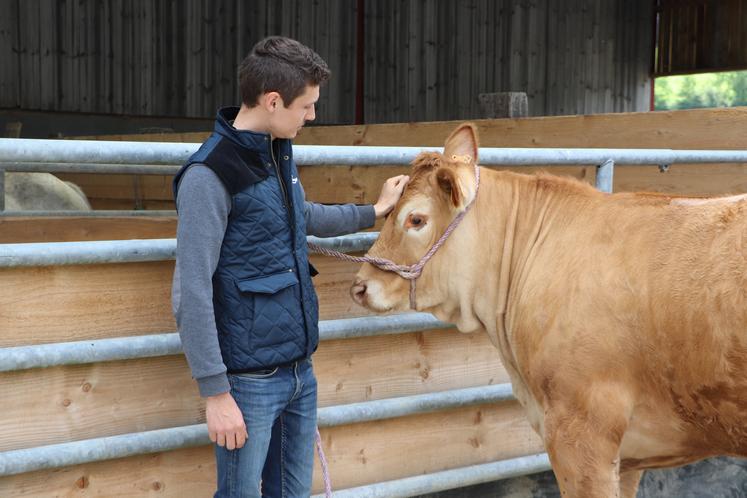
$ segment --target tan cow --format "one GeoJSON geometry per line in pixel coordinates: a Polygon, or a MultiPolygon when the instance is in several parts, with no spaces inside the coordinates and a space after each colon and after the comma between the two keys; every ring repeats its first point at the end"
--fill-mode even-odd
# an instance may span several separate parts
{"type": "MultiPolygon", "coordinates": [[[[680,465],[714,455],[747,456],[747,202],[739,197],[710,202],[683,202],[664,196],[602,193],[579,181],[545,174],[529,175],[480,168],[479,192],[473,206],[417,279],[415,302],[418,310],[431,312],[442,320],[454,323],[461,332],[486,331],[510,374],[515,394],[546,447],[563,497],[634,497],[643,469],[680,465]]],[[[423,153],[414,161],[410,183],[368,254],[403,264],[415,264],[442,234],[449,223],[475,198],[477,147],[476,128],[463,124],[447,139],[444,154],[423,153]]],[[[379,312],[409,310],[410,282],[397,275],[364,263],[350,292],[357,302],[379,312]]]]}

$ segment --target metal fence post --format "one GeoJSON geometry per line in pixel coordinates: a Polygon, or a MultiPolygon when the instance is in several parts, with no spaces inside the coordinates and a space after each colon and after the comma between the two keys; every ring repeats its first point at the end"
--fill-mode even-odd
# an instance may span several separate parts
{"type": "Polygon", "coordinates": [[[603,192],[612,193],[613,188],[614,160],[608,159],[602,164],[597,166],[596,175],[596,188],[603,192]]]}
{"type": "Polygon", "coordinates": [[[0,167],[0,212],[5,211],[5,170],[0,167]]]}

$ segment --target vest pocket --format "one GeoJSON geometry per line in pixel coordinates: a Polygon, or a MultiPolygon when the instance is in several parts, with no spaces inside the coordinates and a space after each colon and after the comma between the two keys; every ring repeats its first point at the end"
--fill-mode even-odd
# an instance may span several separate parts
{"type": "Polygon", "coordinates": [[[263,354],[261,350],[268,347],[273,348],[277,345],[287,342],[291,338],[303,331],[303,319],[301,311],[299,279],[295,271],[286,270],[275,274],[236,281],[237,286],[242,295],[240,299],[250,301],[253,313],[249,321],[246,325],[247,332],[244,339],[240,341],[250,354],[263,354]]]}
{"type": "Polygon", "coordinates": [[[271,275],[236,281],[238,289],[243,292],[249,292],[265,294],[273,294],[298,283],[297,275],[291,270],[285,270],[285,271],[271,275]]]}

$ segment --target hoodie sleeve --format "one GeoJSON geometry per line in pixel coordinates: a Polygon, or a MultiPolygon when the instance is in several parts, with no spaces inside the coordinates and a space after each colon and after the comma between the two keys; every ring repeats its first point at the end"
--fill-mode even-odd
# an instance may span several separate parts
{"type": "Polygon", "coordinates": [[[203,165],[195,164],[185,172],[178,186],[177,204],[178,216],[176,262],[172,292],[172,305],[184,352],[193,376],[197,382],[201,396],[206,397],[229,391],[229,384],[219,346],[213,306],[212,277],[217,267],[231,205],[231,198],[220,180],[213,171],[203,165]]]}
{"type": "Polygon", "coordinates": [[[336,205],[326,205],[305,201],[304,210],[308,234],[320,237],[329,237],[353,233],[373,226],[375,221],[374,209],[372,205],[356,205],[352,204],[336,205]]]}

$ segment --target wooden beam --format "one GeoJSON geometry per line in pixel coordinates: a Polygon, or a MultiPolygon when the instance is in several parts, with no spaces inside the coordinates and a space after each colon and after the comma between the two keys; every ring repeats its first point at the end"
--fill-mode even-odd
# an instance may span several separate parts
{"type": "MultiPolygon", "coordinates": [[[[703,149],[744,149],[743,137],[738,133],[747,116],[747,107],[734,107],[667,111],[522,118],[471,120],[477,125],[483,147],[585,147],[703,149]]],[[[293,142],[299,145],[375,145],[442,146],[446,137],[461,121],[431,122],[336,126],[306,126],[293,142]]],[[[83,136],[74,138],[90,140],[99,140],[202,143],[211,134],[207,131],[194,133],[83,136]]]]}
{"type": "Polygon", "coordinates": [[[58,217],[0,217],[0,243],[62,242],[79,241],[145,239],[172,238],[176,237],[176,217],[155,217],[151,216],[133,217],[78,217],[60,216],[58,217]]]}
{"type": "Polygon", "coordinates": [[[0,422],[13,429],[6,432],[0,443],[0,451],[4,451],[163,428],[204,422],[204,407],[183,356],[165,357],[7,372],[0,374],[0,390],[5,400],[12,400],[0,414],[0,422]]]}
{"type": "MultiPolygon", "coordinates": [[[[747,107],[628,113],[616,113],[575,116],[560,116],[513,119],[471,120],[477,125],[481,147],[562,147],[650,148],[695,149],[744,149],[744,141],[739,127],[747,120],[747,107]]],[[[313,127],[304,128],[295,140],[296,144],[355,145],[443,146],[444,140],[461,121],[443,121],[439,122],[313,127]]]]}
{"type": "Polygon", "coordinates": [[[0,268],[0,347],[59,342],[175,331],[175,325],[170,309],[171,276],[173,272],[173,262],[157,262],[98,265],[21,268],[0,268]]]}
{"type": "Polygon", "coordinates": [[[81,465],[60,469],[39,471],[0,478],[0,495],[21,498],[48,498],[79,495],[86,496],[147,496],[153,494],[188,497],[199,496],[212,496],[215,490],[215,466],[212,447],[205,446],[182,450],[107,461],[81,465]]]}
{"type": "MultiPolygon", "coordinates": [[[[0,347],[59,342],[176,331],[171,309],[171,287],[174,261],[156,262],[21,268],[0,268],[0,347]]],[[[320,273],[314,280],[320,299],[320,319],[330,319],[370,315],[371,312],[357,305],[349,296],[349,287],[360,265],[313,255],[311,261],[320,273]]]]}
{"type": "MultiPolygon", "coordinates": [[[[345,488],[504,459],[543,452],[541,440],[531,429],[518,402],[478,406],[333,428],[322,431],[322,438],[329,462],[330,474],[336,487],[345,488]]],[[[321,490],[320,472],[315,472],[315,490],[321,490]]]]}

